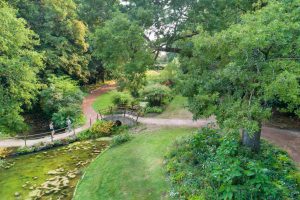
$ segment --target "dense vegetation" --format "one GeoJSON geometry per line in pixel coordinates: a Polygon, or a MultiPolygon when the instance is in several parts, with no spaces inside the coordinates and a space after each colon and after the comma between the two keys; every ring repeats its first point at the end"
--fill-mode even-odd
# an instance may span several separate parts
{"type": "MultiPolygon", "coordinates": [[[[84,95],[80,87],[111,79],[116,80],[118,91],[103,95],[104,103],[96,101],[93,107],[97,110],[114,106],[129,106],[145,104],[145,113],[159,113],[168,108],[168,104],[177,93],[188,99],[188,107],[195,119],[214,116],[223,135],[208,134],[204,133],[181,143],[171,159],[177,162],[170,172],[176,184],[185,183],[191,181],[191,185],[176,188],[176,197],[217,198],[233,199],[249,195],[255,198],[272,198],[276,196],[280,199],[297,198],[297,185],[290,174],[295,169],[285,154],[264,143],[260,139],[262,125],[269,119],[274,111],[286,112],[291,116],[300,118],[300,29],[299,0],[161,0],[0,0],[0,106],[0,134],[20,134],[29,129],[25,121],[27,113],[41,112],[47,122],[54,121],[54,128],[65,127],[67,117],[75,124],[85,123],[81,108],[84,95]],[[193,177],[185,177],[186,170],[191,170],[193,177]],[[149,69],[160,69],[160,73],[155,71],[149,75],[149,69]],[[207,144],[202,143],[199,138],[205,140],[207,144]],[[184,159],[192,159],[192,163],[184,159]]],[[[84,139],[112,135],[113,124],[103,124],[99,122],[94,125],[91,130],[80,135],[84,139]]],[[[116,144],[129,140],[126,134],[114,139],[116,144]]]]}
{"type": "Polygon", "coordinates": [[[299,199],[300,195],[300,175],[293,163],[286,153],[265,142],[262,143],[260,154],[254,154],[247,148],[243,147],[239,141],[235,138],[218,134],[216,130],[205,128],[195,134],[185,139],[176,142],[171,152],[168,154],[166,167],[169,174],[169,178],[172,184],[172,188],[169,195],[175,199],[275,199],[299,199]]]}
{"type": "MultiPolygon", "coordinates": [[[[295,0],[273,0],[231,1],[227,0],[201,1],[192,0],[184,1],[150,1],[138,0],[122,1],[108,0],[100,1],[62,0],[37,2],[33,0],[1,0],[1,15],[6,19],[1,22],[2,31],[1,70],[1,102],[6,102],[1,110],[1,131],[9,133],[20,132],[26,127],[23,121],[22,113],[40,109],[41,91],[51,87],[49,80],[54,77],[68,76],[67,80],[76,80],[79,85],[90,83],[107,78],[116,78],[120,90],[127,90],[135,97],[139,97],[143,88],[147,83],[146,70],[155,66],[155,61],[160,59],[160,52],[167,52],[166,66],[159,83],[173,88],[175,83],[181,83],[180,91],[189,98],[190,108],[196,118],[214,114],[221,126],[229,131],[241,128],[244,130],[245,145],[258,147],[260,124],[271,115],[272,109],[277,108],[283,111],[299,114],[299,39],[298,26],[299,18],[297,14],[299,3],[295,0]],[[247,139],[254,134],[257,142],[247,139]],[[15,29],[18,37],[11,37],[15,29]],[[236,124],[235,120],[241,118],[240,123],[236,124]]],[[[69,111],[60,109],[60,116],[66,116],[69,111]]],[[[53,118],[55,111],[51,113],[45,113],[48,118],[53,118]]]]}

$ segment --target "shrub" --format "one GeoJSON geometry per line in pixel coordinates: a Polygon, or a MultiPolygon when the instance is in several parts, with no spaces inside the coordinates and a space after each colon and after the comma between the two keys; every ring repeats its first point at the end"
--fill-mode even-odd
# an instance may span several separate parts
{"type": "Polygon", "coordinates": [[[123,134],[121,134],[113,137],[111,145],[111,147],[114,147],[124,143],[131,140],[132,138],[132,136],[131,136],[127,133],[123,134]]]}
{"type": "Polygon", "coordinates": [[[119,107],[124,106],[129,106],[133,103],[134,99],[133,98],[129,93],[123,92],[115,92],[113,96],[113,104],[119,107]]]}
{"type": "Polygon", "coordinates": [[[174,59],[172,62],[168,63],[164,69],[161,72],[159,76],[160,82],[163,84],[170,86],[174,86],[174,85],[178,79],[179,73],[180,73],[179,68],[180,65],[178,59],[174,59]]]}
{"type": "Polygon", "coordinates": [[[11,152],[12,151],[8,148],[4,147],[0,147],[0,159],[3,159],[9,156],[11,152]]]}
{"type": "Polygon", "coordinates": [[[82,113],[81,109],[81,105],[83,98],[83,94],[79,87],[78,87],[76,82],[65,76],[61,77],[56,77],[54,76],[49,79],[49,86],[41,92],[41,107],[45,114],[53,120],[56,126],[61,127],[66,127],[66,118],[69,116],[72,122],[76,122],[81,117],[82,113]]]}
{"type": "Polygon", "coordinates": [[[6,160],[0,158],[0,168],[5,168],[6,164],[7,164],[6,160]]]}
{"type": "Polygon", "coordinates": [[[113,134],[114,130],[114,122],[108,121],[97,121],[97,122],[93,124],[90,130],[91,133],[93,138],[104,137],[111,136],[113,134]]]}
{"type": "Polygon", "coordinates": [[[145,97],[148,102],[150,107],[159,106],[160,106],[164,105],[170,101],[172,97],[170,88],[166,86],[158,84],[153,84],[153,85],[146,86],[142,92],[143,96],[145,97]]]}
{"type": "Polygon", "coordinates": [[[89,130],[85,130],[87,131],[79,132],[81,133],[77,134],[77,137],[79,141],[91,139],[93,135],[91,131],[89,130]]]}
{"type": "Polygon", "coordinates": [[[183,140],[176,142],[172,150],[167,156],[166,166],[172,186],[172,190],[170,194],[176,199],[271,199],[299,199],[300,183],[296,177],[300,174],[286,153],[263,141],[260,153],[254,154],[247,148],[243,147],[235,138],[231,138],[227,136],[220,136],[216,131],[205,128],[201,132],[183,140]]]}
{"type": "Polygon", "coordinates": [[[22,155],[22,154],[26,154],[31,153],[35,151],[35,148],[33,147],[19,147],[16,151],[16,153],[22,155]]]}
{"type": "Polygon", "coordinates": [[[146,107],[144,112],[147,113],[158,113],[159,114],[163,112],[163,108],[156,106],[152,107],[146,107]]]}

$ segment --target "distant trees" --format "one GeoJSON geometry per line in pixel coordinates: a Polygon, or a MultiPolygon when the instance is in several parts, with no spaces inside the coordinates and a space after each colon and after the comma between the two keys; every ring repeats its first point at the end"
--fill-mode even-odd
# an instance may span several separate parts
{"type": "Polygon", "coordinates": [[[42,59],[43,58],[42,54],[34,50],[34,47],[39,44],[38,36],[33,31],[28,28],[24,19],[17,18],[17,11],[5,3],[0,1],[0,60],[0,132],[8,133],[22,131],[25,127],[23,117],[19,114],[23,111],[24,107],[30,107],[32,101],[36,98],[40,85],[36,76],[39,73],[43,66],[42,59]]]}

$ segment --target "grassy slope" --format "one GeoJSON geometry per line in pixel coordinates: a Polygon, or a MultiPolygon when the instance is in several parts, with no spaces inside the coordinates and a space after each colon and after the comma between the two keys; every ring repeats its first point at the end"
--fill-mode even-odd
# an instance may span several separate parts
{"type": "Polygon", "coordinates": [[[167,193],[169,189],[169,186],[166,180],[163,168],[163,158],[168,150],[168,148],[174,141],[178,137],[190,134],[192,129],[182,128],[175,129],[164,129],[151,132],[147,132],[137,136],[131,141],[120,146],[108,150],[94,161],[88,168],[85,176],[79,184],[74,199],[77,200],[87,199],[92,200],[102,200],[114,199],[118,200],[135,199],[139,200],[146,199],[152,200],[155,199],[167,199],[167,193]]]}
{"type": "Polygon", "coordinates": [[[175,118],[190,119],[192,118],[192,114],[188,111],[186,107],[187,105],[187,98],[178,95],[174,97],[174,98],[167,107],[165,111],[161,114],[156,117],[161,118],[175,118]]]}
{"type": "Polygon", "coordinates": [[[94,102],[92,106],[93,106],[93,109],[97,111],[100,110],[108,109],[111,106],[113,106],[112,99],[113,95],[115,91],[116,90],[113,90],[99,96],[94,102]]]}

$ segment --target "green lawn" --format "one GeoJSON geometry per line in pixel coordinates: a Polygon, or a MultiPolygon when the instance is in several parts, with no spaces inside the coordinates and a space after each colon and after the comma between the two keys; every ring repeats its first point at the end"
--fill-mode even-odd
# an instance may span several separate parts
{"type": "Polygon", "coordinates": [[[94,102],[92,106],[95,111],[97,111],[107,109],[112,106],[113,106],[112,100],[113,94],[114,94],[115,90],[111,90],[113,91],[110,91],[99,96],[94,102]]]}
{"type": "Polygon", "coordinates": [[[74,199],[79,200],[87,199],[90,200],[107,200],[111,199],[120,200],[124,200],[128,199],[133,200],[137,200],[150,199],[148,200],[168,199],[169,184],[166,180],[165,172],[163,166],[163,159],[168,150],[168,146],[172,144],[176,138],[190,134],[193,129],[184,128],[168,129],[164,128],[164,129],[153,131],[147,131],[137,136],[131,141],[120,146],[110,149],[98,157],[87,169],[84,177],[79,184],[74,199]]]}
{"type": "Polygon", "coordinates": [[[175,118],[190,119],[192,118],[192,114],[190,113],[186,107],[188,103],[186,98],[180,95],[178,95],[174,97],[174,98],[166,108],[166,110],[161,114],[156,117],[161,118],[175,118]]]}

